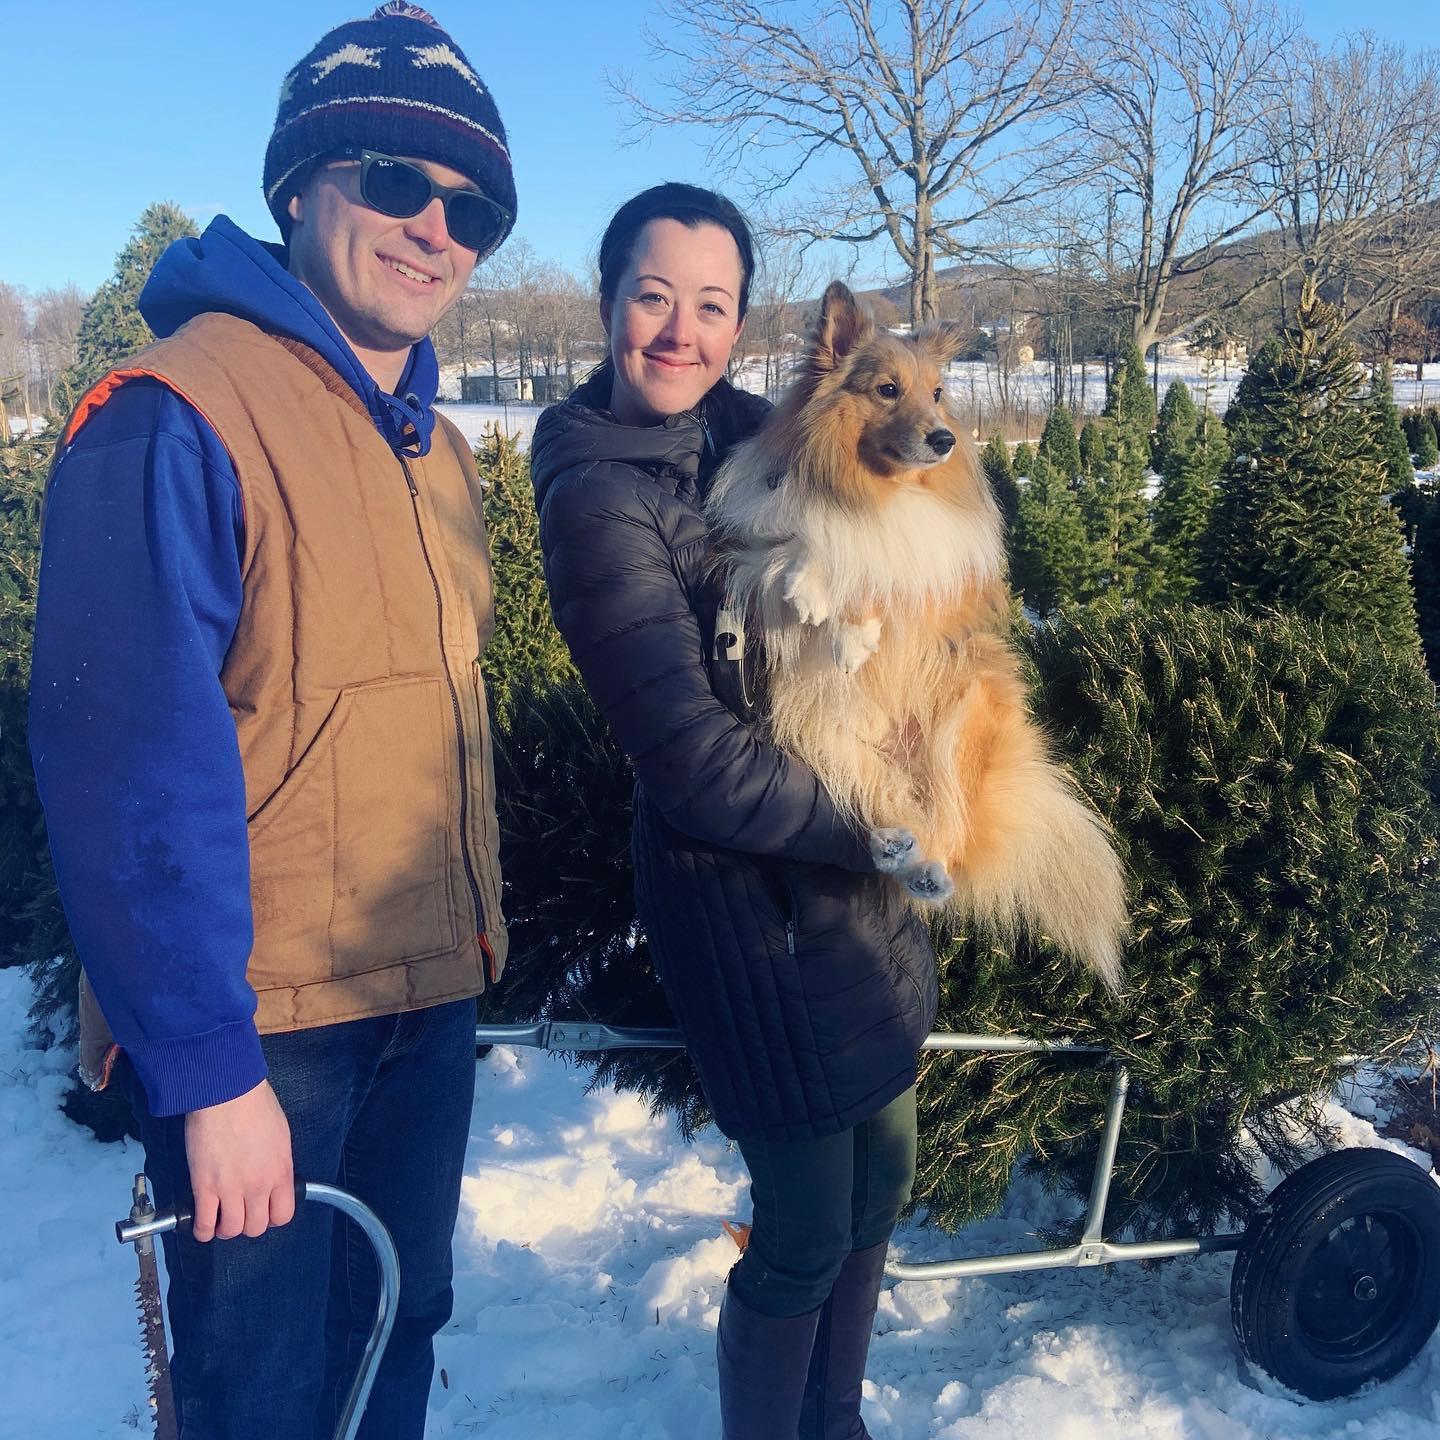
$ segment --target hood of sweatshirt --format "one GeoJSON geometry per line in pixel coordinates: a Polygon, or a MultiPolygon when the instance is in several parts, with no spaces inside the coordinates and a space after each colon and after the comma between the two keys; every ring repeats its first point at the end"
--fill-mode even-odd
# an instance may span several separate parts
{"type": "Polygon", "coordinates": [[[255,240],[225,216],[217,216],[200,236],[173,242],[157,262],[137,302],[143,317],[159,339],[168,337],[196,315],[221,311],[249,321],[268,333],[287,336],[315,350],[355,389],[385,441],[396,451],[424,455],[429,449],[435,421],[433,406],[438,386],[438,363],[429,337],[415,343],[395,394],[381,391],[313,292],[286,269],[284,248],[255,240]]]}

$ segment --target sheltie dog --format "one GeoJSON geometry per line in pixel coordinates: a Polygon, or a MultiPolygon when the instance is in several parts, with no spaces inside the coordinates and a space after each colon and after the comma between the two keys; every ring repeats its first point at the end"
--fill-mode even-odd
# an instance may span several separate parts
{"type": "Polygon", "coordinates": [[[1112,991],[1119,989],[1127,919],[1123,872],[1105,823],[1079,796],[1028,713],[1018,658],[1005,637],[1011,616],[1002,518],[973,451],[950,413],[940,371],[958,348],[957,329],[941,324],[904,339],[878,329],[844,284],[829,285],[798,377],[757,434],[736,450],[718,472],[706,504],[725,578],[726,611],[745,618],[762,643],[766,697],[763,721],[777,746],[810,764],[842,809],[875,832],[909,831],[916,844],[895,877],[915,904],[951,904],[964,918],[1006,939],[1028,929],[1084,960],[1112,991]]]}

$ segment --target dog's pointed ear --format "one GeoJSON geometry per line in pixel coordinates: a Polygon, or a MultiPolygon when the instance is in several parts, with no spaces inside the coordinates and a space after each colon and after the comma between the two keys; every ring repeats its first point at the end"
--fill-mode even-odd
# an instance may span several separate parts
{"type": "Polygon", "coordinates": [[[807,358],[809,371],[817,377],[831,371],[864,338],[872,332],[873,324],[868,313],[841,281],[833,281],[826,289],[807,358]]]}
{"type": "Polygon", "coordinates": [[[971,332],[958,322],[937,322],[916,333],[916,342],[942,369],[949,365],[966,346],[971,337],[971,332]]]}

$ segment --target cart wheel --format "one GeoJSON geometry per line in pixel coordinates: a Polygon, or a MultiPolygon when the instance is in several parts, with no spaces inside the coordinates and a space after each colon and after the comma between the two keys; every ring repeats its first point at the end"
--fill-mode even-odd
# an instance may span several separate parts
{"type": "Polygon", "coordinates": [[[1327,1154],[1307,1164],[1283,1181],[1251,1220],[1236,1257],[1231,1284],[1231,1319],[1243,1353],[1283,1384],[1313,1399],[1332,1399],[1396,1374],[1420,1351],[1440,1321],[1440,1189],[1430,1175],[1397,1153],[1376,1149],[1349,1149],[1327,1154]]]}

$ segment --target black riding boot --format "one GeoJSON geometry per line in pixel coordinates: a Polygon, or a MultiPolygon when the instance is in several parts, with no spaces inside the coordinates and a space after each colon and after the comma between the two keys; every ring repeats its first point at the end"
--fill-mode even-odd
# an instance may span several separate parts
{"type": "Polygon", "coordinates": [[[740,1301],[732,1285],[726,1288],[717,1331],[719,1394],[724,1440],[795,1440],[808,1368],[821,1308],[793,1317],[769,1317],[740,1301]]]}
{"type": "Polygon", "coordinates": [[[830,1296],[823,1306],[812,1352],[798,1431],[800,1440],[870,1440],[860,1415],[862,1385],[888,1247],[887,1241],[850,1254],[836,1279],[830,1296]]]}

